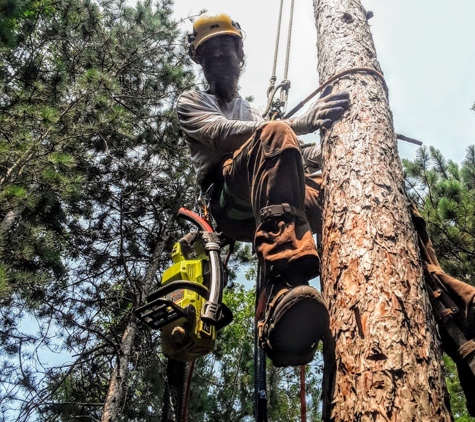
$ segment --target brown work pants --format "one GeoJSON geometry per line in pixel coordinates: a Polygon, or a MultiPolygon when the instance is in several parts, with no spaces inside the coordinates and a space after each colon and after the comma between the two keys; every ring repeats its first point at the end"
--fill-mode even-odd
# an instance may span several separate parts
{"type": "Polygon", "coordinates": [[[251,213],[250,218],[244,219],[232,218],[233,205],[223,207],[223,198],[215,197],[212,202],[212,212],[220,230],[230,237],[239,240],[253,240],[258,259],[265,270],[277,273],[297,271],[308,279],[318,275],[318,255],[312,233],[321,227],[321,215],[318,199],[318,190],[306,186],[303,163],[298,139],[288,125],[278,121],[265,123],[239,150],[234,152],[233,156],[224,162],[222,172],[224,187],[228,200],[241,209],[248,209],[251,213]],[[286,204],[305,211],[308,219],[298,218],[287,215],[277,218],[270,218],[261,222],[260,210],[266,206],[286,204]]]}

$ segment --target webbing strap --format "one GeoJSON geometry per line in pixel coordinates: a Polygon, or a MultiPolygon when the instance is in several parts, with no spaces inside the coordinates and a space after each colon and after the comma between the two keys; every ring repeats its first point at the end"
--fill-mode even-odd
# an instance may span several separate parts
{"type": "Polygon", "coordinates": [[[467,356],[468,356],[475,351],[475,342],[473,339],[468,341],[461,346],[458,351],[459,356],[463,359],[467,358],[467,356]]]}
{"type": "Polygon", "coordinates": [[[278,292],[266,306],[266,311],[263,318],[260,319],[257,324],[258,334],[261,343],[261,347],[266,347],[272,349],[267,335],[266,324],[268,323],[268,319],[271,314],[273,309],[276,305],[290,290],[289,288],[283,288],[278,292]]]}
{"type": "Polygon", "coordinates": [[[265,207],[260,210],[260,224],[272,218],[278,218],[286,216],[294,217],[299,218],[306,221],[306,215],[304,211],[300,209],[290,205],[287,203],[277,205],[272,205],[265,207]]]}

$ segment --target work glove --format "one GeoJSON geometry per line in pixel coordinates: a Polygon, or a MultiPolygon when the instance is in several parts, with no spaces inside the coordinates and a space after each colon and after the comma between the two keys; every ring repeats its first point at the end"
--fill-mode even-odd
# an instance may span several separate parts
{"type": "Polygon", "coordinates": [[[338,94],[332,94],[333,85],[328,85],[321,93],[319,97],[303,115],[290,120],[292,128],[297,135],[301,135],[311,133],[323,127],[328,129],[336,120],[340,119],[343,114],[349,107],[349,95],[346,91],[338,94]]]}

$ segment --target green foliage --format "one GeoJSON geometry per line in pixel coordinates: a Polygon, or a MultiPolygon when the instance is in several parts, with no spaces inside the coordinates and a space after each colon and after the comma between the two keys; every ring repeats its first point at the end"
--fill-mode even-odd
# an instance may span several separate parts
{"type": "Polygon", "coordinates": [[[475,418],[469,416],[466,409],[465,398],[464,394],[461,388],[459,380],[457,375],[457,371],[455,363],[446,355],[444,355],[444,363],[446,375],[445,377],[448,390],[450,396],[451,410],[454,417],[455,421],[460,422],[471,422],[475,421],[475,418]]]}
{"type": "MultiPolygon", "coordinates": [[[[170,249],[186,228],[175,223],[172,233],[168,224],[179,206],[193,207],[197,190],[174,109],[178,95],[193,82],[184,40],[171,18],[171,0],[138,2],[134,8],[122,0],[0,1],[0,7],[8,3],[8,14],[2,14],[0,57],[0,322],[1,371],[0,410],[2,419],[58,421],[100,420],[113,369],[124,352],[120,347],[125,333],[134,332],[133,347],[126,364],[127,374],[122,380],[122,392],[113,399],[121,405],[118,420],[129,421],[158,420],[162,405],[165,360],[160,350],[160,335],[138,324],[133,313],[160,280],[160,274],[169,264],[170,249]],[[48,362],[50,357],[64,356],[59,363],[48,362]]],[[[234,310],[235,322],[220,333],[216,351],[198,362],[189,411],[195,420],[253,420],[253,294],[236,285],[226,293],[225,301],[234,310]]],[[[270,370],[269,389],[272,393],[272,419],[295,420],[298,405],[298,376],[294,369],[270,370]]],[[[308,396],[312,421],[319,421],[319,370],[317,365],[308,374],[308,396]]],[[[239,244],[230,265],[230,282],[252,261],[250,248],[239,244]]]]}
{"type": "Polygon", "coordinates": [[[437,251],[438,257],[443,268],[451,275],[473,285],[475,281],[475,213],[475,146],[470,146],[467,151],[465,160],[459,165],[450,160],[446,160],[438,150],[432,147],[428,148],[423,147],[418,150],[415,160],[411,161],[407,160],[403,161],[406,172],[407,191],[411,198],[415,202],[428,225],[428,230],[437,251]]]}
{"type": "Polygon", "coordinates": [[[51,10],[50,1],[45,1],[41,2],[37,0],[0,0],[0,49],[4,47],[14,47],[23,40],[28,31],[34,24],[34,20],[43,8],[43,12],[51,10]]]}
{"type": "MultiPolygon", "coordinates": [[[[171,18],[171,1],[144,2],[132,7],[121,1],[66,0],[59,2],[25,0],[21,2],[3,2],[14,6],[4,18],[9,22],[2,30],[6,40],[0,49],[0,277],[0,344],[3,354],[0,397],[2,417],[11,421],[10,407],[21,420],[71,420],[98,418],[120,347],[120,341],[134,314],[167,262],[174,236],[162,246],[160,241],[169,237],[167,222],[180,205],[193,206],[195,189],[186,146],[173,110],[179,93],[192,84],[192,75],[182,36],[171,18]],[[42,360],[42,355],[50,352],[71,357],[69,363],[57,369],[42,360]],[[31,330],[21,324],[26,319],[38,326],[31,330]],[[157,275],[146,275],[150,265],[158,269],[157,275]]],[[[142,420],[152,412],[150,402],[158,403],[160,368],[152,378],[149,369],[160,366],[158,339],[140,328],[135,343],[136,356],[148,356],[130,361],[130,372],[124,394],[116,399],[123,402],[123,420],[142,420]]]]}
{"type": "MultiPolygon", "coordinates": [[[[447,161],[437,149],[421,147],[417,152],[416,157],[413,161],[405,160],[403,162],[406,172],[407,191],[411,199],[415,202],[426,221],[428,231],[439,259],[441,265],[447,273],[475,286],[475,146],[470,146],[467,150],[465,160],[459,165],[451,160],[447,161]]],[[[465,398],[461,389],[455,365],[451,359],[444,356],[446,371],[446,380],[451,399],[452,411],[457,421],[473,421],[466,411],[465,398]]]]}
{"type": "MultiPolygon", "coordinates": [[[[197,362],[189,406],[189,420],[211,421],[222,420],[233,422],[254,420],[254,318],[255,296],[253,290],[245,290],[243,286],[237,283],[230,289],[226,289],[223,301],[233,310],[234,322],[219,333],[217,344],[213,353],[201,359],[197,362]]],[[[269,405],[269,420],[300,421],[300,399],[299,368],[274,368],[269,360],[267,370],[267,386],[269,405]]],[[[321,421],[321,385],[322,363],[319,355],[311,365],[307,367],[306,383],[307,403],[307,416],[309,421],[316,422],[321,421]]]]}

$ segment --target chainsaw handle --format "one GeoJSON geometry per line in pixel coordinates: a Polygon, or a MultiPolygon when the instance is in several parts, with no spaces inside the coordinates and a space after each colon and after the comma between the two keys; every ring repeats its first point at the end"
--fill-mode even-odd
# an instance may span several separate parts
{"type": "Polygon", "coordinates": [[[206,297],[209,291],[206,287],[199,283],[193,281],[183,280],[176,280],[166,285],[161,287],[150,294],[147,298],[148,304],[143,306],[146,307],[154,300],[158,298],[164,297],[169,294],[179,289],[185,289],[193,291],[201,296],[206,297]]]}
{"type": "Polygon", "coordinates": [[[200,230],[208,232],[214,232],[214,231],[211,225],[204,219],[200,216],[194,212],[187,209],[183,207],[181,207],[178,211],[178,216],[183,218],[189,221],[197,226],[200,230]]]}
{"type": "Polygon", "coordinates": [[[229,312],[223,312],[222,296],[224,287],[224,279],[223,268],[220,257],[220,246],[219,237],[208,222],[196,213],[185,208],[181,207],[178,211],[178,216],[185,219],[194,224],[200,229],[204,247],[209,258],[210,268],[210,283],[208,299],[203,306],[201,313],[201,320],[214,326],[219,326],[224,319],[229,320],[229,312]]]}
{"type": "Polygon", "coordinates": [[[220,253],[219,237],[214,233],[203,233],[204,246],[209,258],[210,270],[210,286],[208,299],[202,308],[201,315],[202,320],[216,326],[222,317],[222,296],[224,285],[222,270],[223,271],[219,253],[220,253]]]}

